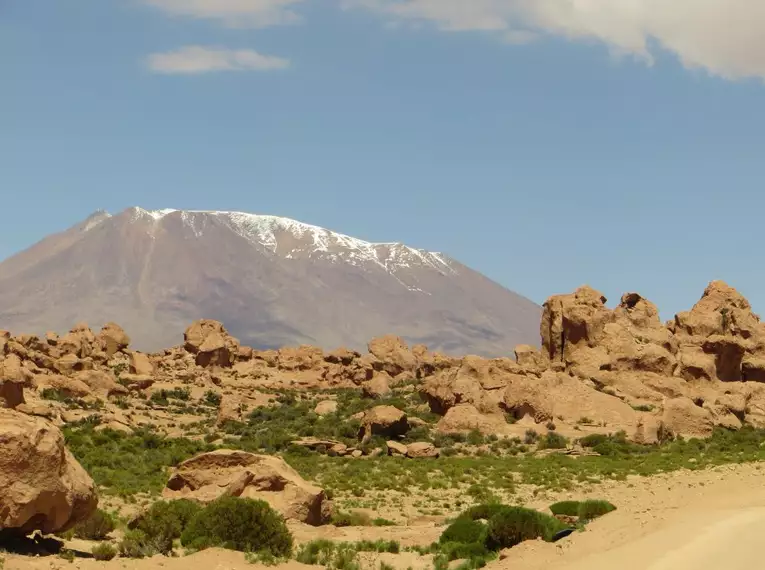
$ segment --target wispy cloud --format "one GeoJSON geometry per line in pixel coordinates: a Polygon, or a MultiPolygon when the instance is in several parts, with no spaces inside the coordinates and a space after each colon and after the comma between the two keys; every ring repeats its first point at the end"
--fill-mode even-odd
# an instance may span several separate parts
{"type": "Polygon", "coordinates": [[[655,43],[676,54],[687,67],[705,69],[714,74],[728,78],[765,77],[765,3],[761,0],[342,0],[343,4],[370,9],[395,21],[425,22],[445,31],[472,31],[496,34],[499,39],[513,43],[523,43],[534,37],[523,32],[548,34],[575,40],[598,40],[617,53],[631,55],[649,64],[653,63],[655,54],[651,46],[655,43]]]}
{"type": "Polygon", "coordinates": [[[301,20],[300,16],[291,7],[301,3],[305,0],[143,0],[148,4],[163,10],[168,13],[185,16],[218,20],[228,26],[260,28],[278,25],[293,24],[301,20]]]}
{"type": "Polygon", "coordinates": [[[148,61],[149,68],[156,73],[171,74],[183,74],[187,75],[226,71],[267,71],[284,69],[290,66],[290,60],[274,56],[260,54],[252,50],[230,50],[221,48],[198,46],[186,46],[174,51],[161,53],[156,53],[149,56],[148,61]]]}

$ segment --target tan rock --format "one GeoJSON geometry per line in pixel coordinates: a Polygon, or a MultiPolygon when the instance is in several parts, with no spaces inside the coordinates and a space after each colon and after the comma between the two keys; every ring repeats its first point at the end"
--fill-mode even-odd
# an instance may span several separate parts
{"type": "Polygon", "coordinates": [[[339,348],[328,353],[325,357],[326,362],[348,366],[355,360],[361,356],[358,352],[352,351],[343,347],[344,348],[339,348]]]}
{"type": "Polygon", "coordinates": [[[407,445],[406,456],[413,459],[422,458],[438,458],[440,455],[440,451],[432,443],[426,442],[418,442],[407,445]]]}
{"type": "Polygon", "coordinates": [[[130,338],[120,326],[111,322],[105,325],[99,333],[97,338],[101,343],[108,358],[112,357],[116,353],[127,349],[131,342],[130,338]]]}
{"type": "Polygon", "coordinates": [[[139,376],[152,376],[155,372],[155,368],[148,355],[135,351],[131,351],[129,354],[128,368],[130,373],[139,376]]]}
{"type": "Polygon", "coordinates": [[[90,516],[97,506],[97,495],[93,481],[65,447],[63,433],[46,420],[22,414],[12,410],[0,409],[0,490],[0,529],[17,529],[26,533],[39,530],[46,534],[64,531],[90,516]]]}
{"type": "Polygon", "coordinates": [[[107,372],[92,370],[80,371],[74,375],[73,380],[80,381],[88,387],[93,395],[105,400],[114,395],[124,395],[128,394],[128,389],[117,383],[116,379],[111,372],[107,372]]]}
{"type": "Polygon", "coordinates": [[[227,394],[222,396],[219,406],[216,421],[216,425],[220,427],[221,426],[228,422],[242,422],[242,402],[240,397],[233,395],[227,394]]]}
{"type": "Polygon", "coordinates": [[[220,322],[209,320],[200,320],[188,327],[184,334],[185,349],[196,356],[196,364],[203,367],[231,367],[234,363],[239,352],[239,341],[228,334],[226,330],[220,322]]]}
{"type": "Polygon", "coordinates": [[[203,502],[209,502],[225,494],[266,501],[286,518],[317,526],[327,521],[331,507],[323,490],[307,482],[280,458],[229,450],[218,450],[197,456],[180,464],[170,479],[163,494],[167,498],[189,498],[203,502]]]}
{"type": "Polygon", "coordinates": [[[407,419],[407,415],[402,411],[392,406],[378,406],[366,411],[361,421],[361,427],[359,437],[362,441],[368,441],[372,436],[377,435],[389,437],[396,437],[404,435],[409,429],[409,425],[407,419]]]}
{"type": "Polygon", "coordinates": [[[324,361],[324,355],[322,349],[312,346],[304,345],[299,347],[287,347],[283,348],[278,351],[278,366],[281,370],[294,371],[302,371],[322,368],[324,361]]]}
{"type": "Polygon", "coordinates": [[[325,401],[318,402],[314,409],[314,413],[320,416],[331,414],[336,412],[338,408],[338,403],[334,400],[323,400],[325,401]]]}
{"type": "Polygon", "coordinates": [[[81,380],[58,375],[36,375],[33,380],[33,385],[38,392],[42,392],[46,389],[52,389],[69,397],[76,398],[81,398],[89,396],[92,394],[90,387],[81,380]]]}
{"type": "Polygon", "coordinates": [[[681,436],[685,438],[706,438],[712,435],[714,425],[712,413],[707,409],[696,405],[689,398],[673,398],[666,401],[663,407],[662,423],[665,430],[675,436],[681,436]]]}
{"type": "Polygon", "coordinates": [[[408,449],[407,445],[390,440],[386,442],[387,450],[389,456],[406,456],[408,449]]]}
{"type": "Polygon", "coordinates": [[[381,364],[381,369],[386,371],[390,376],[394,377],[403,372],[413,372],[417,365],[417,361],[414,355],[407,345],[401,338],[394,335],[389,335],[382,337],[376,338],[369,342],[368,347],[369,352],[379,360],[381,364]]]}
{"type": "Polygon", "coordinates": [[[474,406],[470,404],[460,404],[449,409],[441,420],[437,424],[436,429],[442,433],[466,433],[475,430],[477,430],[486,435],[493,434],[502,434],[507,428],[507,423],[503,415],[499,414],[486,414],[482,413],[474,406]]]}
{"type": "Polygon", "coordinates": [[[391,395],[391,390],[390,385],[391,379],[387,372],[382,371],[377,373],[376,373],[372,379],[362,385],[363,392],[363,396],[372,399],[381,399],[391,395]]]}

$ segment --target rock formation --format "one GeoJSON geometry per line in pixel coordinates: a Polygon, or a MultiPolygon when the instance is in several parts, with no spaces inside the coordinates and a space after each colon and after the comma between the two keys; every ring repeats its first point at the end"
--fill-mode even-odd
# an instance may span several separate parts
{"type": "Polygon", "coordinates": [[[223,495],[264,500],[286,518],[314,525],[322,524],[329,519],[332,507],[323,490],[310,484],[304,480],[280,458],[228,450],[219,450],[197,456],[181,463],[169,480],[163,495],[169,499],[186,498],[204,502],[209,502],[223,495]]]}
{"type": "Polygon", "coordinates": [[[0,409],[0,506],[0,530],[11,529],[25,534],[37,530],[47,533],[61,532],[88,518],[97,506],[97,496],[93,481],[65,447],[63,435],[60,430],[46,421],[8,409],[0,409]]]}

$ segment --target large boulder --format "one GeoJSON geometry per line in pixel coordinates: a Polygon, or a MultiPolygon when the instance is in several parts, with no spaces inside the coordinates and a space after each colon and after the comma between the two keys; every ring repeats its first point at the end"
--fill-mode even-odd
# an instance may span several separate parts
{"type": "Polygon", "coordinates": [[[371,354],[376,357],[381,364],[381,369],[385,371],[393,377],[397,376],[403,372],[413,372],[417,365],[417,361],[413,353],[405,342],[400,337],[393,335],[389,335],[383,337],[375,338],[368,343],[368,349],[371,354]]]}
{"type": "Polygon", "coordinates": [[[474,406],[470,404],[459,404],[449,409],[444,416],[438,423],[436,427],[439,432],[447,434],[463,433],[467,433],[474,430],[478,430],[485,435],[495,434],[496,435],[503,435],[507,430],[508,425],[504,416],[500,414],[486,414],[482,413],[474,406]]]}
{"type": "Polygon", "coordinates": [[[120,326],[112,322],[105,324],[99,333],[97,338],[101,343],[105,352],[107,357],[111,357],[115,354],[128,348],[131,342],[130,338],[120,326]]]}
{"type": "Polygon", "coordinates": [[[0,409],[0,506],[0,530],[9,529],[25,533],[39,530],[46,534],[64,531],[89,517],[96,507],[98,502],[95,485],[90,477],[65,447],[64,437],[60,430],[45,420],[7,409],[0,409]]]}
{"type": "Polygon", "coordinates": [[[230,335],[220,322],[212,320],[200,320],[188,327],[184,334],[184,347],[187,351],[196,356],[196,364],[203,367],[231,367],[235,362],[239,352],[239,341],[230,335]]]}
{"type": "Polygon", "coordinates": [[[331,505],[322,489],[307,482],[280,458],[230,450],[219,450],[205,453],[185,461],[178,466],[168,482],[162,496],[170,499],[187,498],[206,503],[224,495],[264,500],[287,519],[295,520],[312,525],[320,525],[327,521],[331,513],[331,505]]]}
{"type": "Polygon", "coordinates": [[[16,354],[11,354],[4,358],[0,357],[0,407],[15,408],[25,402],[24,395],[24,387],[31,385],[32,374],[22,366],[22,361],[16,354]]]}
{"type": "Polygon", "coordinates": [[[410,428],[406,413],[392,406],[378,406],[366,411],[361,419],[361,427],[359,436],[362,441],[367,441],[376,435],[392,438],[402,436],[406,434],[410,428]]]}

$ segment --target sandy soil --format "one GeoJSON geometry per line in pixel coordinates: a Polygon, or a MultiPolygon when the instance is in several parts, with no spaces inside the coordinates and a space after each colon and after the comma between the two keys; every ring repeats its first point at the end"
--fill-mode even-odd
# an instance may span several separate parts
{"type": "MultiPolygon", "coordinates": [[[[747,464],[695,472],[681,471],[648,479],[636,477],[624,482],[609,482],[593,486],[585,493],[539,495],[527,505],[543,509],[552,501],[564,499],[605,498],[617,505],[618,510],[592,523],[582,532],[578,532],[556,544],[530,542],[503,553],[502,559],[490,564],[488,570],[522,569],[527,570],[667,570],[755,569],[761,567],[762,538],[765,533],[765,464],[747,464]]],[[[71,569],[94,570],[124,569],[131,570],[216,570],[254,569],[239,553],[214,549],[183,558],[156,557],[146,560],[117,560],[107,563],[78,558],[72,564],[56,557],[34,558],[5,554],[5,570],[60,570],[71,569]]],[[[395,527],[342,528],[290,525],[297,543],[319,538],[341,541],[372,540],[380,538],[400,540],[402,546],[425,545],[437,539],[441,530],[436,524],[429,524],[395,527]]],[[[385,562],[403,570],[411,566],[416,570],[427,570],[429,560],[419,559],[410,553],[385,556],[385,562]]],[[[364,559],[364,568],[371,570],[379,567],[380,558],[364,559]]],[[[292,562],[282,566],[282,570],[305,570],[305,566],[292,562]]]]}

